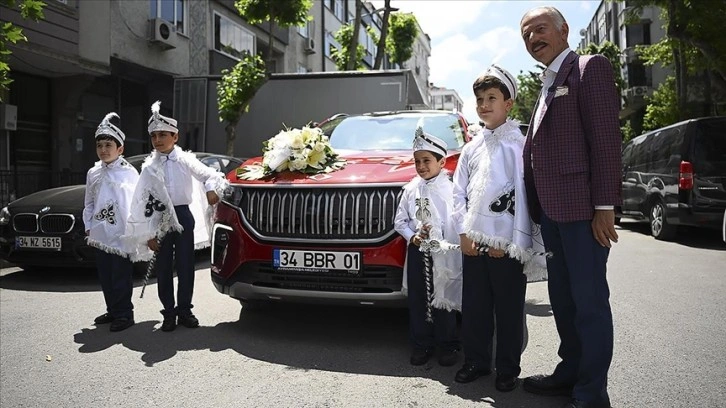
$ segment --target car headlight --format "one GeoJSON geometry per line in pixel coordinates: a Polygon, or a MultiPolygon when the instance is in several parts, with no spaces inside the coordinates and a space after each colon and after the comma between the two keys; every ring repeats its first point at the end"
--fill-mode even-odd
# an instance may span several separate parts
{"type": "Polygon", "coordinates": [[[243,194],[242,188],[234,186],[228,186],[224,191],[222,198],[222,200],[234,206],[238,206],[243,194]]]}
{"type": "Polygon", "coordinates": [[[11,215],[8,209],[8,207],[4,207],[0,212],[0,225],[7,225],[10,221],[11,215]]]}

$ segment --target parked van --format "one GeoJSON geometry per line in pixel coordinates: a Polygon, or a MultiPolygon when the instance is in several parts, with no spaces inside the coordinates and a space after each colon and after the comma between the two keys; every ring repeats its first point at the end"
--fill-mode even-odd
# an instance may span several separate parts
{"type": "Polygon", "coordinates": [[[616,216],[650,222],[651,234],[657,239],[667,240],[675,237],[678,225],[684,225],[716,229],[721,229],[726,205],[726,116],[691,119],[643,134],[633,139],[624,146],[622,155],[623,173],[622,189],[623,203],[616,216]]]}

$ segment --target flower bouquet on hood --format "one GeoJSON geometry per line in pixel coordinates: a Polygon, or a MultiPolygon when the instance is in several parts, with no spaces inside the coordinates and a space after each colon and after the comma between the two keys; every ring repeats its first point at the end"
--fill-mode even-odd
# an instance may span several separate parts
{"type": "Polygon", "coordinates": [[[295,128],[283,130],[276,135],[263,143],[263,152],[262,163],[257,163],[241,167],[237,171],[237,178],[251,180],[261,179],[280,172],[289,171],[310,174],[328,173],[343,168],[346,160],[341,159],[331,146],[327,137],[320,128],[313,128],[305,126],[301,129],[295,128]]]}

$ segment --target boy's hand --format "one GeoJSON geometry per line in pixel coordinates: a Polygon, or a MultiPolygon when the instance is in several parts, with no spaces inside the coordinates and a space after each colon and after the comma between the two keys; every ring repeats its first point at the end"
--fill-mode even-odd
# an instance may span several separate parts
{"type": "Polygon", "coordinates": [[[219,197],[216,193],[215,191],[207,191],[206,194],[207,200],[209,204],[210,205],[214,205],[218,203],[219,201],[219,197]]]}
{"type": "Polygon", "coordinates": [[[502,249],[497,249],[489,247],[487,252],[486,252],[490,257],[495,258],[501,258],[505,255],[505,251],[502,249]]]}
{"type": "Polygon", "coordinates": [[[148,248],[155,252],[158,252],[160,248],[159,247],[159,243],[157,239],[155,238],[153,238],[147,241],[148,248]]]}
{"type": "Polygon", "coordinates": [[[463,253],[468,256],[478,256],[479,254],[474,242],[465,234],[460,234],[460,244],[462,252],[463,253]]]}
{"type": "Polygon", "coordinates": [[[421,237],[417,234],[415,235],[413,235],[410,241],[410,243],[416,246],[420,246],[420,245],[422,241],[421,237]]]}

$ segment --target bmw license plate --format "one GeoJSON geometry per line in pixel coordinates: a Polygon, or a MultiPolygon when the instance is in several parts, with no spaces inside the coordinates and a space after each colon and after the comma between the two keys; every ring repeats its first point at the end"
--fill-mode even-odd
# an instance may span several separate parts
{"type": "Polygon", "coordinates": [[[306,272],[326,272],[341,271],[353,274],[359,273],[362,265],[360,252],[315,251],[278,249],[273,249],[273,267],[276,269],[282,269],[306,272]]]}
{"type": "Polygon", "coordinates": [[[20,236],[16,236],[16,249],[33,249],[52,250],[57,251],[61,249],[61,237],[40,237],[20,236]]]}

